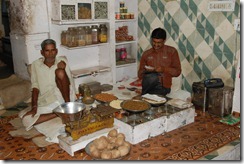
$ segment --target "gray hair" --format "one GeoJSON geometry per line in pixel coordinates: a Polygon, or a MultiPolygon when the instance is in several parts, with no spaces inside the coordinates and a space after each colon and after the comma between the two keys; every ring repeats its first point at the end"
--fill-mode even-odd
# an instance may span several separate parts
{"type": "Polygon", "coordinates": [[[51,44],[53,44],[55,47],[56,49],[56,42],[52,39],[48,39],[44,40],[41,44],[42,51],[44,49],[46,45],[51,44]]]}

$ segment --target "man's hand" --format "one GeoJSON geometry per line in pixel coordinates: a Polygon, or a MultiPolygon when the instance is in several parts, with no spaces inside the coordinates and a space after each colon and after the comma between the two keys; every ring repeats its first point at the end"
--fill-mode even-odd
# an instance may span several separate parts
{"type": "Polygon", "coordinates": [[[37,106],[34,106],[33,108],[32,106],[32,110],[27,112],[23,117],[28,116],[26,115],[31,115],[33,118],[37,112],[37,106]]]}
{"type": "Polygon", "coordinates": [[[58,68],[61,69],[65,69],[66,65],[67,64],[63,61],[60,61],[57,65],[58,68]]]}

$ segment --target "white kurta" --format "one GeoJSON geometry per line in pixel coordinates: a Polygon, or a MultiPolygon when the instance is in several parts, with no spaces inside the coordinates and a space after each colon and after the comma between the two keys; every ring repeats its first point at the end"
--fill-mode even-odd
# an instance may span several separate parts
{"type": "MultiPolygon", "coordinates": [[[[42,113],[43,114],[52,113],[54,108],[65,102],[60,91],[57,87],[55,80],[55,71],[57,68],[57,64],[62,60],[66,63],[66,67],[65,69],[68,76],[71,84],[70,87],[70,97],[71,101],[75,101],[75,93],[74,81],[72,77],[70,69],[68,65],[67,59],[65,57],[59,56],[61,57],[56,57],[56,59],[55,63],[52,67],[48,67],[43,63],[44,59],[43,57],[38,59],[32,63],[31,68],[31,78],[32,88],[36,88],[39,89],[38,104],[37,112],[35,116],[33,117],[30,115],[23,117],[27,112],[31,110],[31,108],[28,108],[24,110],[19,113],[19,117],[23,119],[22,120],[22,122],[25,127],[27,131],[31,129],[42,113]]],[[[53,142],[58,142],[57,137],[58,136],[60,132],[64,133],[64,125],[62,124],[62,120],[59,118],[55,118],[49,121],[48,122],[49,122],[51,126],[41,126],[47,123],[42,123],[35,126],[38,131],[42,133],[46,136],[48,141],[53,142]],[[52,120],[56,123],[56,124],[51,124],[52,120]],[[56,129],[61,129],[59,128],[63,129],[60,131],[56,129]],[[54,134],[53,133],[54,131],[58,132],[54,134]],[[57,125],[57,120],[58,119],[59,119],[58,123],[57,125]]]]}

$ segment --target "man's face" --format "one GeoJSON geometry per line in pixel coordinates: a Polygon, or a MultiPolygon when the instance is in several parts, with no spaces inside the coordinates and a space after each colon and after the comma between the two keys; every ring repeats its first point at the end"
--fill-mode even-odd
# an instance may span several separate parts
{"type": "Polygon", "coordinates": [[[54,44],[48,44],[48,46],[47,44],[43,50],[41,50],[41,54],[44,56],[46,61],[51,61],[49,62],[54,61],[58,51],[55,46],[54,44]]]}
{"type": "Polygon", "coordinates": [[[165,40],[164,39],[160,39],[152,38],[152,47],[156,50],[157,50],[163,47],[164,45],[165,40]]]}

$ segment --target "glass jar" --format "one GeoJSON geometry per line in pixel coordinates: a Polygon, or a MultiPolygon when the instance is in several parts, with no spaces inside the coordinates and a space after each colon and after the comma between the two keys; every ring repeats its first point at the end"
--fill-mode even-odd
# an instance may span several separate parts
{"type": "Polygon", "coordinates": [[[77,32],[75,27],[70,27],[68,28],[69,32],[69,39],[70,39],[67,46],[70,47],[76,47],[77,45],[77,32]]]}
{"type": "Polygon", "coordinates": [[[61,45],[62,45],[66,46],[67,44],[67,31],[62,31],[61,36],[61,45]]]}
{"type": "Polygon", "coordinates": [[[99,34],[99,39],[100,43],[106,43],[107,41],[107,29],[106,24],[100,24],[99,29],[100,33],[99,34]]]}
{"type": "Polygon", "coordinates": [[[125,60],[127,57],[127,52],[126,48],[121,48],[120,53],[120,58],[121,60],[125,60]]]}
{"type": "Polygon", "coordinates": [[[92,33],[91,31],[92,34],[92,44],[96,44],[99,43],[99,30],[98,25],[92,25],[91,28],[92,33]]]}
{"type": "Polygon", "coordinates": [[[117,12],[115,14],[115,19],[119,20],[120,18],[120,14],[121,13],[117,12]]]}
{"type": "Polygon", "coordinates": [[[125,13],[125,19],[130,19],[130,14],[129,13],[125,13]]]}
{"type": "Polygon", "coordinates": [[[71,43],[70,44],[71,40],[70,29],[69,27],[66,33],[66,45],[64,46],[69,46],[71,43]]]}
{"type": "Polygon", "coordinates": [[[120,19],[125,19],[125,13],[121,13],[120,15],[120,19]]]}
{"type": "Polygon", "coordinates": [[[90,26],[85,26],[84,31],[85,29],[85,37],[86,45],[91,45],[92,43],[92,32],[90,26]]]}
{"type": "Polygon", "coordinates": [[[77,45],[80,46],[85,46],[86,45],[85,36],[85,32],[84,27],[78,27],[77,30],[77,45]]]}
{"type": "Polygon", "coordinates": [[[125,2],[124,1],[120,1],[120,6],[121,8],[125,7],[125,2]]]}

